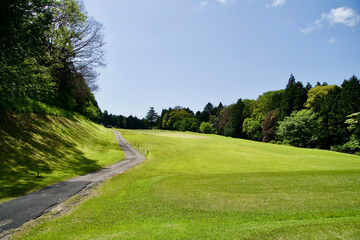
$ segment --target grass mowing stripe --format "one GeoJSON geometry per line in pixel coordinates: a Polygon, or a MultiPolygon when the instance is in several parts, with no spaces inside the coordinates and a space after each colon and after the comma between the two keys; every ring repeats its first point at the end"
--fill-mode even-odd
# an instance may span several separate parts
{"type": "Polygon", "coordinates": [[[77,210],[67,215],[38,225],[25,231],[16,237],[23,239],[54,239],[60,236],[69,239],[249,239],[360,239],[360,157],[356,156],[331,152],[274,145],[210,135],[179,133],[166,131],[143,131],[121,130],[122,135],[132,144],[140,145],[139,150],[149,150],[149,155],[144,163],[108,181],[98,191],[98,195],[82,204],[77,210]]]}

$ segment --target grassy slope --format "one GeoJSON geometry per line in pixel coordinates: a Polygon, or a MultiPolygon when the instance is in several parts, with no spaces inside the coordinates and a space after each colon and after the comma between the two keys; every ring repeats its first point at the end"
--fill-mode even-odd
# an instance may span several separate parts
{"type": "Polygon", "coordinates": [[[71,118],[60,117],[41,114],[23,113],[19,114],[0,114],[0,201],[4,201],[44,187],[48,185],[77,175],[81,175],[87,172],[93,171],[101,167],[112,163],[123,158],[123,154],[120,150],[117,144],[113,133],[109,130],[90,121],[80,117],[75,116],[71,118]],[[40,174],[40,178],[35,178],[38,171],[40,174]]]}
{"type": "Polygon", "coordinates": [[[110,180],[98,190],[101,194],[87,201],[71,213],[36,226],[23,233],[19,238],[38,239],[56,239],[60,236],[67,239],[260,239],[360,239],[360,157],[333,152],[281,146],[215,136],[207,138],[180,138],[188,135],[166,132],[121,130],[122,135],[132,143],[140,144],[140,149],[148,149],[150,153],[146,162],[110,180]]]}

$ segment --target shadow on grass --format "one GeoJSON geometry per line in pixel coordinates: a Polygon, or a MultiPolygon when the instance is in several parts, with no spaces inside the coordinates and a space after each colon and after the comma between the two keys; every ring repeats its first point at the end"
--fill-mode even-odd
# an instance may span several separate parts
{"type": "Polygon", "coordinates": [[[26,193],[40,188],[63,179],[65,175],[71,176],[83,174],[100,168],[96,161],[85,157],[83,152],[79,151],[76,147],[75,142],[70,134],[81,134],[73,126],[79,124],[76,119],[70,120],[63,118],[59,118],[59,122],[55,122],[46,115],[22,114],[20,117],[9,114],[0,114],[0,198],[8,198],[20,196],[26,193]],[[39,177],[36,176],[39,172],[39,177]]]}

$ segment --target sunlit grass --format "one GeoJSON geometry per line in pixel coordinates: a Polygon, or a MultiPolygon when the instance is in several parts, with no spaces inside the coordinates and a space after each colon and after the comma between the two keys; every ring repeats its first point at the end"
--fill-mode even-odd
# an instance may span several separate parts
{"type": "Polygon", "coordinates": [[[113,132],[84,118],[75,116],[69,118],[46,115],[27,113],[21,114],[2,114],[0,118],[0,201],[4,201],[44,187],[48,185],[74,176],[81,175],[117,161],[123,159],[123,154],[117,143],[113,132]],[[39,173],[39,177],[35,176],[39,173]]]}
{"type": "Polygon", "coordinates": [[[66,239],[360,239],[360,157],[332,152],[274,145],[210,135],[178,133],[174,132],[120,130],[124,137],[142,151],[149,150],[149,155],[144,163],[110,180],[97,190],[101,194],[87,201],[72,213],[29,229],[17,237],[28,239],[55,239],[60,236],[66,239]]]}

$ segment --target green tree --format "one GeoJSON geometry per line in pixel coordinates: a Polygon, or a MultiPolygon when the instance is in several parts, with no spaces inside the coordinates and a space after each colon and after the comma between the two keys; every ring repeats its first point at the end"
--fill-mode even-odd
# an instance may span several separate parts
{"type": "Polygon", "coordinates": [[[243,124],[245,117],[244,115],[245,105],[241,98],[239,99],[236,104],[233,105],[231,109],[229,119],[226,124],[224,130],[224,135],[239,138],[244,136],[242,130],[243,124]]]}
{"type": "Polygon", "coordinates": [[[308,91],[308,97],[305,105],[307,108],[311,108],[314,103],[315,99],[318,97],[323,97],[327,95],[329,91],[335,87],[337,86],[335,85],[328,85],[324,86],[320,85],[318,85],[308,91]]]}
{"type": "Polygon", "coordinates": [[[253,118],[246,118],[243,123],[243,131],[246,135],[247,138],[253,140],[260,141],[263,137],[262,131],[262,127],[260,122],[253,118]]]}
{"type": "Polygon", "coordinates": [[[321,121],[313,111],[307,109],[299,111],[294,111],[289,117],[285,117],[283,121],[279,122],[279,125],[276,134],[282,139],[284,143],[299,147],[317,147],[318,145],[319,135],[320,137],[322,133],[321,128],[321,121]]]}
{"type": "Polygon", "coordinates": [[[282,99],[281,105],[279,109],[280,110],[280,114],[279,116],[281,120],[288,116],[294,111],[298,111],[304,108],[304,105],[307,99],[307,90],[300,81],[297,82],[292,74],[291,75],[287,85],[285,89],[284,95],[282,99]]]}
{"type": "Polygon", "coordinates": [[[285,92],[285,90],[279,90],[275,91],[269,91],[264,93],[258,97],[254,104],[251,116],[253,118],[259,122],[263,122],[268,112],[272,111],[270,110],[280,109],[282,100],[285,92]]]}
{"type": "Polygon", "coordinates": [[[35,1],[13,0],[11,1],[1,1],[0,4],[0,65],[0,99],[29,98],[40,100],[44,100],[50,95],[52,88],[50,70],[44,63],[46,59],[46,40],[44,37],[46,31],[50,28],[52,21],[52,10],[50,7],[51,1],[35,1]]]}
{"type": "Polygon", "coordinates": [[[174,128],[180,131],[189,131],[196,132],[198,129],[198,120],[194,117],[185,117],[184,119],[176,121],[174,124],[174,128]]]}
{"type": "Polygon", "coordinates": [[[167,117],[166,114],[163,121],[164,123],[164,125],[165,129],[176,130],[176,128],[174,124],[178,121],[180,121],[186,118],[190,118],[193,117],[193,113],[188,109],[173,109],[168,115],[167,117]],[[165,120],[167,121],[164,122],[164,120],[165,120]]]}
{"type": "Polygon", "coordinates": [[[225,132],[226,126],[230,118],[231,108],[232,110],[233,105],[231,105],[225,108],[220,111],[219,121],[218,128],[218,133],[222,135],[225,135],[225,132]]]}
{"type": "Polygon", "coordinates": [[[199,128],[199,131],[203,133],[210,134],[214,132],[214,129],[212,124],[207,122],[202,122],[199,128]]]}
{"type": "Polygon", "coordinates": [[[147,114],[145,120],[146,118],[147,123],[148,123],[150,128],[153,128],[155,125],[159,116],[158,115],[154,109],[154,107],[150,107],[150,108],[147,114]]]}

